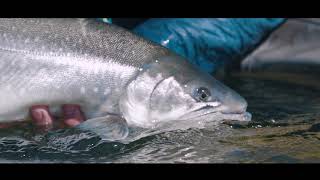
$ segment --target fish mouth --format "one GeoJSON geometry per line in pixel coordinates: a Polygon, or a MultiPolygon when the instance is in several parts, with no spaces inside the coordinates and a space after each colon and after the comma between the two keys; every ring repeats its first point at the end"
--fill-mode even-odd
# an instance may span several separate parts
{"type": "Polygon", "coordinates": [[[251,113],[247,112],[239,113],[228,113],[216,112],[212,112],[210,113],[206,113],[199,116],[193,118],[201,118],[205,117],[210,121],[211,118],[209,117],[213,117],[216,120],[236,121],[242,121],[246,122],[251,121],[252,117],[251,113]]]}
{"type": "Polygon", "coordinates": [[[252,117],[251,113],[250,113],[246,111],[234,113],[226,113],[219,111],[215,110],[217,109],[210,110],[206,109],[211,107],[203,107],[201,108],[191,112],[194,113],[196,113],[192,116],[184,116],[183,120],[198,119],[204,119],[207,121],[217,120],[238,121],[242,121],[246,122],[251,121],[252,117]],[[206,110],[208,111],[205,111],[206,110]]]}

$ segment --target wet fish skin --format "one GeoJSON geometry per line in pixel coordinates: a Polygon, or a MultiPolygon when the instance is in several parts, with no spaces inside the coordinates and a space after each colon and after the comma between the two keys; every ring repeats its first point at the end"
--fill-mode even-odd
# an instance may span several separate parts
{"type": "Polygon", "coordinates": [[[206,114],[217,117],[216,112],[226,113],[220,119],[227,114],[242,120],[248,104],[242,97],[210,76],[195,68],[178,56],[167,49],[144,39],[126,30],[119,27],[98,22],[92,19],[0,19],[0,122],[23,120],[28,116],[28,109],[31,105],[40,104],[48,104],[52,113],[57,116],[60,114],[60,105],[68,103],[79,104],[89,119],[101,117],[111,113],[125,116],[129,124],[133,123],[143,126],[148,122],[154,120],[147,117],[141,119],[132,117],[139,113],[136,106],[126,107],[133,104],[127,104],[126,100],[143,98],[144,104],[140,104],[143,109],[151,110],[144,115],[154,114],[160,117],[157,113],[166,114],[169,118],[177,118],[174,113],[177,108],[181,114],[201,115],[206,114]],[[193,93],[199,86],[205,86],[211,94],[209,102],[197,102],[193,93]],[[171,88],[176,90],[169,92],[164,92],[171,88]],[[136,87],[138,91],[128,92],[136,87]],[[121,108],[119,103],[122,98],[121,108]]]}
{"type": "Polygon", "coordinates": [[[90,19],[0,19],[0,70],[1,74],[0,83],[0,98],[9,100],[0,102],[0,121],[23,119],[27,114],[27,110],[30,104],[52,104],[51,110],[55,113],[59,113],[59,109],[58,105],[62,103],[76,103],[80,104],[88,117],[102,115],[94,110],[100,108],[106,98],[109,98],[109,110],[113,112],[117,110],[115,101],[128,81],[137,71],[139,67],[161,56],[170,53],[165,49],[161,48],[151,43],[143,41],[137,36],[134,36],[129,32],[121,28],[100,23],[90,19]]]}

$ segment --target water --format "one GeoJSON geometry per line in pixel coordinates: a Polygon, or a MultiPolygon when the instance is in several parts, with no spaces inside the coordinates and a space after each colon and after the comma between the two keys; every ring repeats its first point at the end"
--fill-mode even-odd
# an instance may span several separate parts
{"type": "Polygon", "coordinates": [[[0,162],[5,163],[80,163],[240,163],[268,163],[272,162],[287,163],[320,162],[320,97],[318,92],[320,88],[320,83],[315,76],[309,76],[274,74],[272,76],[264,74],[246,74],[242,73],[229,78],[224,82],[245,97],[249,105],[248,110],[253,116],[252,122],[248,124],[240,124],[233,122],[224,123],[218,126],[209,124],[203,129],[192,128],[185,130],[177,130],[170,132],[166,132],[146,137],[127,144],[102,142],[99,138],[93,135],[72,129],[61,130],[44,134],[35,133],[32,129],[9,129],[0,131],[0,162]]]}

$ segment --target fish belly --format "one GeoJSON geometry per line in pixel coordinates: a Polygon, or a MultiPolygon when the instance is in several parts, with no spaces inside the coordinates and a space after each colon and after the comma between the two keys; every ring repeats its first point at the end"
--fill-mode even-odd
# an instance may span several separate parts
{"type": "Polygon", "coordinates": [[[60,114],[60,106],[63,104],[78,104],[82,106],[82,109],[88,118],[100,116],[108,112],[114,113],[118,113],[118,108],[117,103],[124,87],[136,69],[124,66],[115,62],[87,61],[77,57],[52,56],[40,55],[29,53],[24,53],[6,50],[0,50],[0,122],[24,120],[27,118],[29,107],[33,105],[42,104],[49,105],[52,113],[57,116],[60,114]]]}

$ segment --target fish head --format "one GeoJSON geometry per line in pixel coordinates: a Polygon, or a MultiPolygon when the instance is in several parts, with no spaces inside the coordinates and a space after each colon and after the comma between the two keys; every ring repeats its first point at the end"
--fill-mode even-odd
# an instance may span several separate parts
{"type": "Polygon", "coordinates": [[[137,76],[128,85],[123,96],[120,101],[120,109],[129,123],[144,127],[149,127],[159,123],[177,120],[183,121],[194,120],[218,121],[225,120],[229,120],[248,121],[252,119],[250,113],[246,112],[247,106],[246,100],[237,93],[217,80],[213,77],[205,72],[203,72],[196,67],[192,65],[186,60],[178,56],[163,57],[141,68],[137,76]]]}

